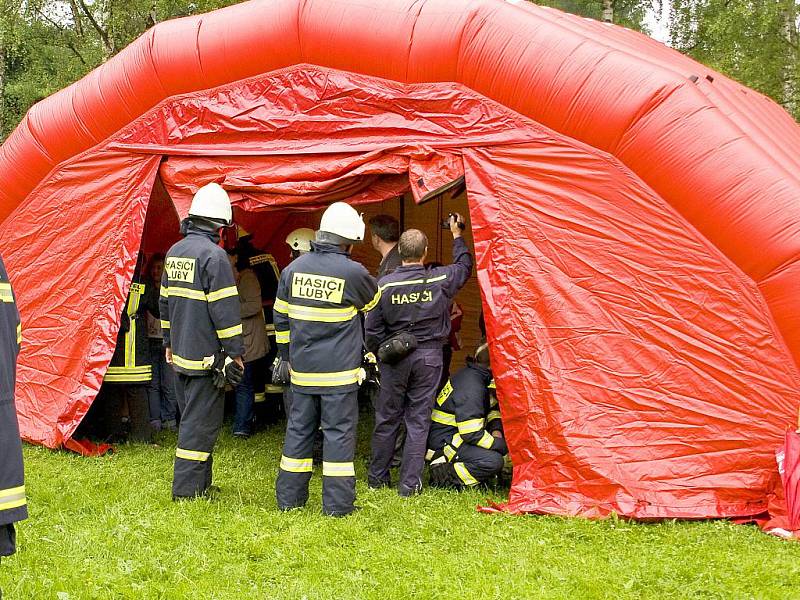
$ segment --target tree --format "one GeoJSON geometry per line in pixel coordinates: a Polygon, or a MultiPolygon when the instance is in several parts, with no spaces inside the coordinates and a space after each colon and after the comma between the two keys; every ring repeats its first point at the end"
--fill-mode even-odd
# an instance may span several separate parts
{"type": "Polygon", "coordinates": [[[798,110],[798,77],[800,73],[800,55],[798,51],[798,28],[796,0],[673,0],[670,22],[671,43],[675,48],[743,83],[764,93],[783,105],[796,118],[800,117],[798,110]]]}

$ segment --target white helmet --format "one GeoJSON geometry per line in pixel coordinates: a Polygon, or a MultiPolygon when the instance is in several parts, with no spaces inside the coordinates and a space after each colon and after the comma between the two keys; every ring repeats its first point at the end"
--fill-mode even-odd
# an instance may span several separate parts
{"type": "Polygon", "coordinates": [[[218,184],[212,182],[200,188],[194,195],[188,215],[192,216],[203,217],[223,221],[229,226],[232,222],[232,212],[230,200],[226,191],[218,184]]]}
{"type": "Polygon", "coordinates": [[[315,232],[309,228],[298,228],[291,232],[286,239],[286,243],[294,250],[302,252],[311,252],[311,243],[315,238],[315,232]]]}
{"type": "Polygon", "coordinates": [[[364,240],[365,225],[361,216],[355,209],[348,204],[343,202],[335,202],[326,209],[321,218],[320,227],[319,231],[333,234],[352,242],[359,242],[364,240]]]}

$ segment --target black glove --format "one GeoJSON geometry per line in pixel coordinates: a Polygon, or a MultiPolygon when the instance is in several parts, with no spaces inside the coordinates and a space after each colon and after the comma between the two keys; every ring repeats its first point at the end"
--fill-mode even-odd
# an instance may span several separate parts
{"type": "Polygon", "coordinates": [[[244,372],[244,368],[237,362],[229,358],[225,362],[224,372],[225,378],[232,386],[236,386],[240,384],[243,378],[244,372]]]}
{"type": "Polygon", "coordinates": [[[224,372],[224,355],[220,354],[216,354],[211,367],[212,379],[214,386],[218,389],[225,389],[226,385],[226,380],[224,372]]]}
{"type": "Polygon", "coordinates": [[[276,385],[286,385],[290,383],[290,363],[284,360],[278,355],[273,362],[272,371],[272,383],[276,385]]]}
{"type": "Polygon", "coordinates": [[[430,486],[435,487],[445,488],[452,487],[456,487],[459,481],[455,472],[455,469],[452,463],[446,462],[441,462],[436,464],[431,464],[430,469],[430,486]]]}

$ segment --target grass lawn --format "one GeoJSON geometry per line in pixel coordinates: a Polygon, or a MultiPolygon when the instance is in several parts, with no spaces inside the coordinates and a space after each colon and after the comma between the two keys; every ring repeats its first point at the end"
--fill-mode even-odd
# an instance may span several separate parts
{"type": "Polygon", "coordinates": [[[89,459],[36,447],[25,447],[30,519],[19,526],[19,553],[0,564],[2,599],[212,599],[235,598],[304,599],[419,598],[425,599],[630,598],[800,598],[800,544],[773,539],[754,528],[724,522],[637,524],[616,520],[598,522],[553,517],[484,515],[474,509],[492,493],[483,491],[461,493],[429,490],[417,498],[402,500],[391,490],[370,491],[365,484],[366,435],[362,439],[357,465],[360,512],[344,520],[321,517],[320,476],[315,472],[309,506],[304,510],[283,515],[275,510],[274,485],[282,438],[280,426],[242,442],[224,433],[215,454],[215,483],[223,488],[217,499],[173,504],[169,498],[175,436],[165,436],[161,447],[124,445],[112,456],[89,459]]]}

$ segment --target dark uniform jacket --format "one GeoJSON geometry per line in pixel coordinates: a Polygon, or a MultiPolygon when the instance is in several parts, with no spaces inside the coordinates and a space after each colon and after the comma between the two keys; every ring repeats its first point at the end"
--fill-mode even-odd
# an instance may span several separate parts
{"type": "Polygon", "coordinates": [[[399,254],[397,244],[383,258],[379,266],[377,276],[379,279],[393,272],[402,265],[402,260],[399,254]]]}
{"type": "Polygon", "coordinates": [[[122,315],[120,331],[117,338],[116,348],[104,380],[105,383],[119,384],[141,384],[148,383],[152,377],[151,361],[145,314],[146,304],[146,287],[144,283],[132,282],[125,310],[122,315]]]}
{"type": "Polygon", "coordinates": [[[232,268],[225,251],[217,245],[220,236],[209,227],[187,220],[181,225],[186,237],[174,245],[167,254],[160,293],[161,323],[164,335],[164,345],[171,348],[175,370],[186,375],[208,375],[216,355],[223,351],[228,357],[235,358],[244,355],[239,299],[232,268]]]}
{"type": "Polygon", "coordinates": [[[303,393],[313,394],[336,393],[356,389],[363,353],[363,334],[359,311],[367,312],[375,306],[380,296],[375,280],[362,265],[351,260],[346,252],[331,244],[312,243],[312,251],[297,258],[284,269],[281,275],[274,307],[276,338],[282,358],[290,362],[293,388],[303,393]]]}
{"type": "Polygon", "coordinates": [[[491,371],[482,365],[470,363],[452,376],[438,396],[432,415],[432,423],[428,438],[428,448],[435,452],[442,449],[448,460],[452,460],[463,443],[506,454],[507,450],[505,441],[490,435],[495,431],[502,431],[502,425],[496,399],[490,393],[489,387],[492,380],[491,371]]]}
{"type": "Polygon", "coordinates": [[[21,340],[21,329],[19,316],[15,303],[15,298],[1,257],[0,260],[0,526],[8,524],[28,518],[25,492],[21,442],[14,397],[17,357],[21,340]]]}
{"type": "Polygon", "coordinates": [[[450,307],[453,297],[468,280],[472,270],[473,260],[463,239],[459,237],[453,242],[453,264],[429,269],[421,265],[400,266],[396,270],[379,281],[381,297],[377,307],[366,317],[366,340],[368,349],[374,352],[384,339],[402,330],[408,330],[415,335],[421,347],[442,347],[447,341],[450,331],[450,307]]]}

